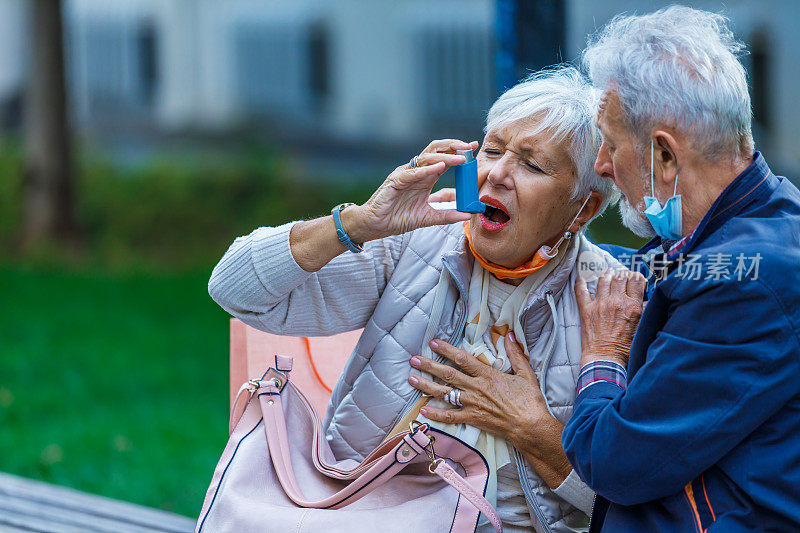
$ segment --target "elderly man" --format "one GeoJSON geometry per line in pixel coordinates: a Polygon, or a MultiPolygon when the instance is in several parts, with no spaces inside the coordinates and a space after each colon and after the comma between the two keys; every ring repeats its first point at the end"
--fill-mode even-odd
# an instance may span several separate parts
{"type": "Polygon", "coordinates": [[[582,479],[597,492],[591,530],[607,532],[672,531],[800,531],[800,193],[787,179],[772,174],[762,154],[753,151],[750,102],[745,72],[735,55],[740,49],[722,16],[683,7],[672,7],[647,15],[614,18],[584,52],[584,62],[596,87],[604,91],[597,120],[604,138],[595,166],[597,173],[614,181],[624,194],[621,208],[625,224],[640,235],[656,235],[637,255],[648,274],[647,303],[637,329],[636,319],[641,303],[627,295],[625,280],[600,279],[594,300],[579,281],[583,351],[575,410],[561,437],[569,460],[582,479]]]}

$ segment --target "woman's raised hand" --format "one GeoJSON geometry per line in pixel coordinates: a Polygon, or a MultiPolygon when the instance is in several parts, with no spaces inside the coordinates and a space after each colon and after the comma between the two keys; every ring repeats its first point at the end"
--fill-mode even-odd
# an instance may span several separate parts
{"type": "Polygon", "coordinates": [[[469,220],[470,215],[453,210],[436,210],[428,204],[431,191],[436,182],[448,167],[462,164],[466,161],[463,156],[455,155],[455,150],[475,150],[480,144],[476,141],[469,143],[458,140],[447,139],[432,141],[416,159],[417,168],[411,168],[408,163],[396,168],[365,204],[358,206],[360,233],[364,235],[364,240],[370,240],[404,233],[418,228],[435,225],[440,225],[469,220]]]}

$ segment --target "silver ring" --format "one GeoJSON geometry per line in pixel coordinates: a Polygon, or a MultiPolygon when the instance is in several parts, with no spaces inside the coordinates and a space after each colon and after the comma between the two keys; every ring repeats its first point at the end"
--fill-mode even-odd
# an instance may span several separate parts
{"type": "Polygon", "coordinates": [[[415,157],[412,157],[409,163],[410,168],[416,168],[419,166],[418,163],[418,156],[413,156],[415,157]]]}
{"type": "Polygon", "coordinates": [[[460,389],[452,388],[444,397],[444,401],[454,406],[458,407],[462,407],[463,405],[461,402],[461,395],[462,391],[460,389]]]}
{"type": "Polygon", "coordinates": [[[454,405],[455,405],[452,398],[451,397],[452,393],[456,390],[452,388],[444,395],[443,400],[449,404],[454,405]]]}

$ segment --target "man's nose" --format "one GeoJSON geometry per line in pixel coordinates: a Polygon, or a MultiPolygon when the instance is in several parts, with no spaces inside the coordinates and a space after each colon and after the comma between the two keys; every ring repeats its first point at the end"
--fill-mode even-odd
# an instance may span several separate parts
{"type": "Polygon", "coordinates": [[[614,179],[613,165],[610,153],[605,143],[602,143],[595,161],[594,168],[595,172],[601,177],[614,179]]]}

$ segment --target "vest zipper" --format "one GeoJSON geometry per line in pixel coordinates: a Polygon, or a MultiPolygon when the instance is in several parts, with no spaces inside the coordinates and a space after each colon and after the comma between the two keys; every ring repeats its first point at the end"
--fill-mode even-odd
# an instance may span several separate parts
{"type": "Polygon", "coordinates": [[[533,503],[533,508],[537,518],[543,529],[547,533],[553,533],[541,510],[537,499],[530,489],[527,481],[528,477],[523,467],[524,463],[524,459],[516,448],[514,448],[514,452],[518,474],[523,492],[526,498],[533,503]]]}
{"type": "MultiPolygon", "coordinates": [[[[543,515],[536,497],[530,490],[527,480],[527,476],[521,471],[524,460],[516,449],[514,448],[516,462],[518,474],[523,492],[527,500],[533,502],[533,508],[537,518],[545,533],[552,533],[552,530],[543,515]]],[[[458,321],[454,333],[447,342],[455,346],[461,331],[465,324],[467,315],[466,304],[464,296],[465,292],[456,279],[451,269],[443,261],[443,268],[446,268],[451,278],[458,288],[462,301],[464,301],[464,311],[458,321]]],[[[412,396],[400,415],[395,420],[391,427],[395,427],[399,421],[405,416],[417,400],[422,396],[422,392],[417,390],[412,396]]],[[[437,362],[444,363],[445,357],[437,355],[437,362]]]]}
{"type": "MultiPolygon", "coordinates": [[[[466,318],[467,312],[463,289],[458,282],[452,271],[443,260],[443,268],[446,268],[457,288],[462,301],[464,301],[464,310],[458,320],[453,335],[446,341],[451,345],[456,346],[460,340],[460,333],[466,322],[466,318]]],[[[422,396],[422,392],[416,388],[406,405],[402,410],[400,414],[394,421],[390,428],[394,428],[398,423],[409,411],[418,399],[422,396]]],[[[446,358],[434,352],[436,362],[443,364],[446,358]]]]}

